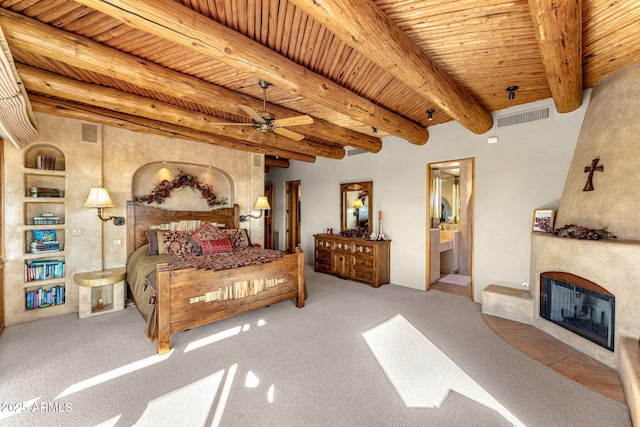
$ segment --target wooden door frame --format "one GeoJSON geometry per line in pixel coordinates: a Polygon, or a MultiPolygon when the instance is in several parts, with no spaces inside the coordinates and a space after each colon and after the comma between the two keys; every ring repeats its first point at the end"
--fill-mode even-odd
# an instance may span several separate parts
{"type": "Polygon", "coordinates": [[[293,252],[300,242],[300,229],[301,225],[300,208],[301,194],[300,196],[301,180],[285,181],[285,226],[286,230],[285,243],[285,251],[293,252]],[[295,203],[291,202],[295,199],[295,203]]]}
{"type": "Polygon", "coordinates": [[[469,209],[471,210],[470,239],[471,241],[469,250],[470,252],[470,275],[471,279],[469,299],[474,300],[474,282],[473,278],[474,266],[474,247],[475,243],[474,234],[475,212],[475,158],[470,158],[454,159],[428,163],[426,171],[426,263],[426,283],[425,290],[428,291],[431,289],[431,232],[432,225],[431,220],[431,170],[434,165],[444,165],[456,162],[470,162],[471,188],[471,195],[469,203],[469,209]]]}

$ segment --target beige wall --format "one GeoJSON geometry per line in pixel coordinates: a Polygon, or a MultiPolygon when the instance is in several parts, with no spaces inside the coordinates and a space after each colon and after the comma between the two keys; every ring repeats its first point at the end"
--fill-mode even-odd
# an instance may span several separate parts
{"type": "Polygon", "coordinates": [[[600,229],[605,227],[620,239],[640,241],[640,224],[638,213],[640,209],[640,198],[637,193],[640,186],[640,145],[638,139],[640,132],[640,122],[636,108],[640,97],[640,62],[611,74],[601,81],[592,92],[591,101],[585,117],[559,205],[556,225],[573,224],[600,229]],[[594,191],[583,191],[588,175],[584,170],[596,158],[600,159],[598,165],[603,165],[603,171],[594,173],[593,181],[594,191]]]}
{"type": "MultiPolygon", "coordinates": [[[[116,226],[111,222],[103,223],[96,218],[96,210],[84,208],[83,204],[91,187],[101,185],[107,188],[116,206],[105,210],[105,216],[126,216],[125,202],[133,198],[132,180],[136,172],[145,165],[156,164],[160,168],[165,160],[186,165],[184,172],[194,173],[187,169],[190,165],[199,170],[210,165],[225,173],[232,185],[223,192],[229,192],[230,202],[239,204],[242,215],[249,212],[257,197],[264,193],[263,156],[212,145],[132,132],[117,128],[98,125],[98,142],[82,142],[82,121],[38,113],[36,116],[40,137],[25,149],[17,150],[9,141],[4,143],[5,158],[4,177],[5,213],[4,232],[6,260],[5,277],[5,304],[7,325],[77,310],[77,288],[72,279],[73,273],[126,265],[126,244],[125,227],[116,226]],[[65,243],[67,300],[64,306],[24,311],[23,278],[24,230],[20,229],[24,221],[23,200],[25,194],[23,172],[25,150],[34,145],[43,143],[53,145],[65,153],[66,169],[66,216],[65,243]],[[120,241],[120,245],[114,245],[114,241],[120,241]]],[[[263,226],[261,221],[251,221],[242,225],[250,230],[252,241],[263,242],[263,226]]]]}
{"type": "Polygon", "coordinates": [[[427,164],[467,158],[474,158],[474,195],[473,260],[474,300],[480,302],[483,289],[492,283],[517,288],[530,279],[530,239],[533,209],[557,206],[587,105],[589,92],[587,90],[583,107],[569,114],[560,114],[554,111],[552,99],[514,107],[494,113],[496,117],[551,106],[553,115],[548,119],[493,129],[482,135],[473,134],[456,122],[429,127],[430,139],[424,146],[417,146],[395,137],[384,138],[382,150],[376,154],[367,153],[346,157],[339,161],[320,158],[313,164],[293,161],[289,169],[271,168],[267,178],[275,186],[273,217],[274,229],[284,239],[284,181],[301,180],[302,245],[307,263],[313,263],[313,235],[331,227],[337,230],[340,225],[340,204],[339,185],[346,182],[373,181],[373,212],[384,211],[384,232],[391,240],[391,283],[424,290],[426,286],[426,235],[429,225],[426,207],[427,164]],[[498,144],[488,144],[488,136],[498,136],[498,144]]]}

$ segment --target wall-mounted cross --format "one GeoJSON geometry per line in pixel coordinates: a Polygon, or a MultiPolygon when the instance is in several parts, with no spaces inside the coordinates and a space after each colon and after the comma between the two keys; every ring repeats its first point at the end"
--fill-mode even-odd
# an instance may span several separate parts
{"type": "Polygon", "coordinates": [[[591,165],[584,168],[585,173],[589,172],[588,178],[584,188],[583,187],[583,191],[594,191],[593,181],[592,183],[594,172],[597,171],[603,171],[603,166],[597,166],[598,162],[599,162],[599,158],[597,158],[592,160],[591,165]]]}

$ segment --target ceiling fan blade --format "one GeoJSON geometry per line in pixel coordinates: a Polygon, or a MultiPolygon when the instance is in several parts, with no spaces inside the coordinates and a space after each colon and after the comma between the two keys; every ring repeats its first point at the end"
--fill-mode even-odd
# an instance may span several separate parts
{"type": "Polygon", "coordinates": [[[238,107],[244,111],[246,113],[254,120],[259,122],[263,122],[264,118],[260,115],[255,110],[250,107],[243,105],[238,105],[238,107]]]}
{"type": "Polygon", "coordinates": [[[305,125],[309,125],[313,123],[312,117],[306,115],[297,116],[288,118],[278,119],[273,122],[276,126],[292,126],[305,125]]]}
{"type": "Polygon", "coordinates": [[[247,138],[246,141],[253,142],[259,142],[260,138],[261,139],[263,133],[264,132],[259,129],[255,129],[247,138]]]}
{"type": "Polygon", "coordinates": [[[279,127],[277,127],[273,129],[274,133],[278,134],[293,140],[299,141],[304,139],[304,135],[292,131],[285,128],[279,127]]]}

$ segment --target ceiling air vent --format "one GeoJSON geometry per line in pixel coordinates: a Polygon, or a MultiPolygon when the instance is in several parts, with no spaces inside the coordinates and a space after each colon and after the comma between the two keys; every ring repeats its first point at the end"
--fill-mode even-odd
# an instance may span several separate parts
{"type": "Polygon", "coordinates": [[[511,115],[500,117],[497,118],[498,127],[502,127],[524,123],[539,120],[546,119],[550,118],[551,110],[549,106],[538,109],[531,110],[511,115]]]}
{"type": "Polygon", "coordinates": [[[346,154],[348,155],[346,156],[350,156],[362,154],[367,152],[366,150],[353,148],[354,149],[348,149],[346,154]]]}

